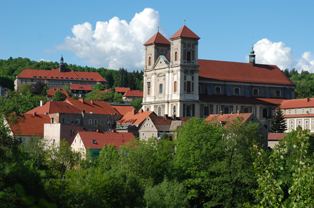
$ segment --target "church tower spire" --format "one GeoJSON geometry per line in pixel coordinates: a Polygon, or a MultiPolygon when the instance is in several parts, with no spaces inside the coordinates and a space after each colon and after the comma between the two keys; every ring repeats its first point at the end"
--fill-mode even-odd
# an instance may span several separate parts
{"type": "Polygon", "coordinates": [[[252,48],[250,52],[249,58],[249,62],[253,67],[255,64],[255,53],[253,49],[253,45],[252,48]]]}
{"type": "Polygon", "coordinates": [[[65,68],[64,64],[63,55],[61,55],[61,57],[59,67],[59,72],[65,72],[65,68]]]}

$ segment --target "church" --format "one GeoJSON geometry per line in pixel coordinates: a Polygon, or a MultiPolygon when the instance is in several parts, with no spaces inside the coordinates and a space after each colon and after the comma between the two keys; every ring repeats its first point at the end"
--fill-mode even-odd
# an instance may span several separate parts
{"type": "Polygon", "coordinates": [[[170,116],[207,118],[211,114],[230,114],[235,113],[239,110],[240,113],[254,113],[265,127],[269,127],[275,108],[285,99],[294,99],[295,84],[287,78],[277,66],[273,65],[259,64],[255,63],[255,54],[253,47],[249,55],[249,63],[230,62],[226,61],[206,60],[198,58],[198,46],[200,37],[185,25],[168,39],[158,32],[144,44],[145,48],[144,82],[143,95],[143,110],[148,111],[153,111],[160,116],[166,114],[170,116]]]}

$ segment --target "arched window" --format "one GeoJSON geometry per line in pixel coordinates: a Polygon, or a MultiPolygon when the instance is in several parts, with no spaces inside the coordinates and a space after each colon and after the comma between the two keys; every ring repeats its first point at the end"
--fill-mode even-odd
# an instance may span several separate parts
{"type": "Polygon", "coordinates": [[[158,116],[161,116],[161,107],[159,105],[158,110],[158,116]]]}
{"type": "Polygon", "coordinates": [[[234,94],[236,95],[240,95],[240,88],[234,88],[234,94]]]}
{"type": "Polygon", "coordinates": [[[191,61],[191,52],[189,50],[187,53],[187,61],[191,61]]]}
{"type": "Polygon", "coordinates": [[[148,61],[148,65],[151,66],[151,57],[149,57],[148,61]]]}
{"type": "Polygon", "coordinates": [[[221,88],[217,86],[216,88],[215,86],[215,94],[221,94],[221,88]]]}
{"type": "Polygon", "coordinates": [[[276,90],[276,97],[281,97],[281,91],[280,90],[276,90]]]}
{"type": "Polygon", "coordinates": [[[173,115],[176,115],[176,106],[174,106],[173,109],[173,115]]]}
{"type": "Polygon", "coordinates": [[[253,94],[254,96],[258,96],[259,94],[259,90],[255,88],[254,90],[253,88],[253,94]]]}
{"type": "Polygon", "coordinates": [[[159,92],[160,94],[163,93],[163,84],[160,84],[159,87],[159,92]]]}
{"type": "Polygon", "coordinates": [[[175,81],[174,84],[174,92],[177,92],[177,81],[175,81]]]}
{"type": "Polygon", "coordinates": [[[177,52],[175,52],[175,61],[177,61],[177,52]]]}

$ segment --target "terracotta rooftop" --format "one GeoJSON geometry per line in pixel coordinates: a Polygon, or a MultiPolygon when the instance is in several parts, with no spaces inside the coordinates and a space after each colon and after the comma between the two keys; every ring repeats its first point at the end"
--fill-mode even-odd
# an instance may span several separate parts
{"type": "Polygon", "coordinates": [[[158,32],[153,36],[145,43],[143,44],[145,45],[154,44],[152,43],[159,44],[163,44],[170,45],[170,41],[164,37],[161,33],[158,32]]]}
{"type": "Polygon", "coordinates": [[[42,106],[40,106],[29,111],[24,114],[32,114],[34,113],[43,115],[42,114],[60,113],[77,114],[81,112],[81,110],[75,107],[68,103],[61,101],[50,101],[48,102],[42,106]]]}
{"type": "Polygon", "coordinates": [[[55,92],[58,91],[59,91],[66,95],[66,97],[69,97],[68,93],[63,89],[50,88],[47,93],[47,97],[50,98],[54,97],[55,92]]]}
{"type": "Polygon", "coordinates": [[[120,87],[115,87],[115,92],[122,93],[124,93],[130,90],[130,88],[120,87]]]}
{"type": "Polygon", "coordinates": [[[124,93],[123,97],[143,97],[143,92],[140,90],[128,90],[128,91],[124,93]]]}
{"type": "Polygon", "coordinates": [[[10,128],[15,136],[21,135],[28,136],[43,136],[44,132],[44,123],[50,123],[50,116],[48,115],[41,115],[35,114],[37,115],[29,114],[26,114],[22,115],[18,115],[16,118],[19,122],[13,125],[10,121],[9,124],[10,128]]]}
{"type": "Polygon", "coordinates": [[[282,140],[285,135],[286,137],[287,133],[268,133],[268,140],[273,140],[277,141],[278,140],[282,140]]]}
{"type": "Polygon", "coordinates": [[[78,90],[91,91],[93,90],[92,85],[88,85],[74,84],[70,84],[70,90],[78,90]]]}
{"type": "Polygon", "coordinates": [[[296,99],[286,100],[282,101],[281,105],[280,106],[281,109],[299,108],[303,108],[314,107],[314,98],[303,98],[301,99],[296,99]]]}
{"type": "Polygon", "coordinates": [[[131,141],[135,138],[134,137],[133,133],[130,132],[126,133],[106,132],[94,132],[84,131],[81,131],[77,132],[81,138],[85,147],[85,148],[96,149],[103,149],[103,148],[105,144],[107,145],[111,144],[115,145],[117,149],[120,149],[122,145],[127,143],[131,141]]]}
{"type": "Polygon", "coordinates": [[[83,99],[75,100],[72,98],[67,98],[65,102],[70,104],[81,111],[83,110],[86,112],[84,113],[101,114],[107,114],[112,115],[114,114],[119,115],[119,113],[113,108],[112,108],[108,102],[100,101],[87,101],[83,99]]]}
{"type": "Polygon", "coordinates": [[[273,65],[267,65],[257,64],[253,66],[249,63],[230,62],[224,61],[219,61],[207,60],[199,59],[199,75],[200,79],[204,78],[207,79],[223,81],[230,81],[252,83],[257,83],[278,84],[282,84],[295,86],[295,84],[288,78],[286,76],[277,66],[273,65]]]}
{"type": "Polygon", "coordinates": [[[68,80],[81,81],[85,82],[86,81],[91,82],[89,81],[98,82],[96,81],[102,82],[106,82],[106,80],[97,72],[80,72],[76,71],[68,70],[65,72],[60,72],[59,69],[43,70],[29,69],[25,69],[16,77],[19,78],[25,78],[43,80],[47,79],[50,80],[68,80]]]}
{"type": "Polygon", "coordinates": [[[125,115],[126,113],[131,112],[135,110],[133,106],[125,105],[110,105],[121,115],[125,115]]]}
{"type": "Polygon", "coordinates": [[[134,110],[134,111],[126,113],[119,121],[116,122],[122,122],[120,123],[124,126],[134,126],[142,124],[142,123],[149,115],[153,114],[157,115],[153,112],[155,111],[142,111],[136,112],[136,110],[134,110]]]}
{"type": "Polygon", "coordinates": [[[235,120],[239,117],[241,117],[243,118],[242,123],[243,123],[253,114],[251,113],[240,113],[238,114],[212,114],[208,116],[205,120],[211,122],[219,122],[226,123],[235,120]]]}
{"type": "Polygon", "coordinates": [[[192,38],[196,39],[200,39],[200,37],[198,36],[191,30],[186,26],[185,25],[179,29],[176,33],[169,38],[169,39],[173,39],[179,37],[192,38]]]}
{"type": "Polygon", "coordinates": [[[201,94],[200,93],[199,98],[201,101],[212,102],[222,102],[237,103],[260,104],[265,104],[280,105],[280,103],[285,99],[271,98],[260,98],[254,97],[236,96],[218,95],[211,95],[201,94]]]}

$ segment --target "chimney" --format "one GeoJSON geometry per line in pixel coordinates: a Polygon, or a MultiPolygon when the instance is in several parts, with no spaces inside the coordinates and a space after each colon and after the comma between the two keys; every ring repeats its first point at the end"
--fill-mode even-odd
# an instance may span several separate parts
{"type": "Polygon", "coordinates": [[[240,112],[241,111],[237,110],[237,116],[239,116],[240,112]]]}
{"type": "Polygon", "coordinates": [[[141,110],[138,112],[143,113],[143,109],[139,109],[141,110]]]}
{"type": "Polygon", "coordinates": [[[92,106],[94,103],[92,99],[91,102],[92,106]]]}
{"type": "Polygon", "coordinates": [[[43,106],[43,100],[40,100],[40,106],[43,106]]]}
{"type": "Polygon", "coordinates": [[[164,114],[164,118],[168,118],[168,114],[164,114]]]}
{"type": "Polygon", "coordinates": [[[83,119],[85,115],[85,110],[82,110],[81,112],[83,119]]]}
{"type": "Polygon", "coordinates": [[[135,115],[136,114],[136,110],[134,108],[132,111],[132,115],[135,115]]]}
{"type": "Polygon", "coordinates": [[[220,111],[220,115],[223,115],[223,111],[220,111]]]}
{"type": "Polygon", "coordinates": [[[33,117],[35,117],[37,113],[38,112],[34,112],[33,115],[33,117]]]}
{"type": "Polygon", "coordinates": [[[99,133],[99,129],[97,129],[96,132],[99,133]]]}
{"type": "Polygon", "coordinates": [[[79,102],[84,103],[84,98],[80,98],[79,101],[79,102]]]}
{"type": "Polygon", "coordinates": [[[309,102],[310,100],[310,98],[308,96],[306,99],[306,102],[309,102]]]}
{"type": "Polygon", "coordinates": [[[111,130],[111,132],[114,132],[114,130],[111,130]]]}

